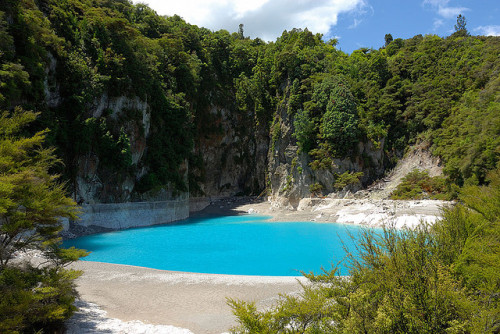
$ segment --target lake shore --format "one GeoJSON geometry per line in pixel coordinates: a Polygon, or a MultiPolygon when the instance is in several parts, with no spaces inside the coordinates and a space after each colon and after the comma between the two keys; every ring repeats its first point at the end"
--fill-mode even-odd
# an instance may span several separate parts
{"type": "Polygon", "coordinates": [[[279,221],[283,222],[290,221],[337,223],[364,225],[370,227],[393,226],[397,228],[413,228],[423,221],[431,224],[440,218],[443,208],[451,206],[453,202],[434,200],[386,200],[365,198],[361,199],[351,198],[346,199],[330,198],[304,198],[293,206],[284,198],[276,198],[271,200],[247,197],[231,197],[233,198],[218,199],[213,201],[203,210],[193,213],[190,217],[200,217],[224,215],[256,214],[270,216],[269,221],[279,221]]]}
{"type": "Polygon", "coordinates": [[[236,322],[231,309],[227,304],[226,298],[254,301],[259,309],[269,307],[275,303],[280,293],[299,293],[301,289],[299,281],[305,282],[304,277],[289,277],[218,275],[166,271],[140,267],[93,262],[80,261],[71,265],[73,269],[84,271],[83,275],[77,280],[77,289],[81,298],[79,305],[83,310],[68,322],[69,333],[194,333],[215,334],[227,332],[236,322]]]}

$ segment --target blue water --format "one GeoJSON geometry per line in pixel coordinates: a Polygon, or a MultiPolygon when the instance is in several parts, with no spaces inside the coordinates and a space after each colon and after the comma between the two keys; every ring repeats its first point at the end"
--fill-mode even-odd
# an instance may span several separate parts
{"type": "MultiPolygon", "coordinates": [[[[319,273],[322,266],[327,269],[346,257],[341,240],[348,246],[350,250],[354,250],[354,241],[349,234],[356,238],[363,229],[357,226],[339,224],[304,222],[265,222],[268,217],[251,215],[188,219],[178,223],[131,229],[82,237],[65,241],[63,245],[67,247],[74,246],[92,252],[84,260],[146,267],[167,270],[204,273],[281,276],[301,276],[300,271],[319,273]]],[[[347,270],[341,266],[341,274],[347,274],[347,270]]]]}

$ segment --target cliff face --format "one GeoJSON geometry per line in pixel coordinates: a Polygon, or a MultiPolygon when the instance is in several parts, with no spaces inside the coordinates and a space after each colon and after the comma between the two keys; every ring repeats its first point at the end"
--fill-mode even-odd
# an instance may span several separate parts
{"type": "MultiPolygon", "coordinates": [[[[272,139],[266,124],[259,124],[253,113],[236,111],[230,107],[210,106],[204,122],[199,122],[196,134],[193,153],[198,159],[191,167],[186,161],[181,167],[186,183],[190,172],[195,179],[188,192],[174,194],[168,186],[144,193],[137,192],[137,183],[150,170],[144,154],[148,151],[148,139],[156,134],[151,130],[151,113],[155,112],[148,102],[136,96],[110,96],[105,92],[89,102],[85,118],[106,119],[113,133],[123,131],[129,139],[131,164],[127,171],[117,171],[107,167],[98,153],[92,151],[76,156],[76,175],[72,182],[74,199],[81,203],[116,203],[132,201],[147,201],[168,200],[180,195],[187,196],[213,198],[247,194],[260,195],[266,190],[271,199],[281,205],[296,208],[301,198],[337,192],[340,197],[348,191],[360,190],[362,185],[382,175],[384,171],[383,141],[379,148],[374,148],[373,144],[360,142],[352,158],[334,159],[330,169],[315,169],[310,166],[311,159],[309,155],[300,151],[294,134],[293,116],[288,114],[286,108],[278,108],[276,115],[278,122],[274,131],[278,133],[272,139]],[[334,187],[336,176],[347,171],[364,173],[359,181],[341,189],[334,187]],[[312,191],[314,184],[321,188],[312,191]]],[[[57,60],[49,54],[45,95],[47,107],[57,109],[62,101],[58,91],[57,73],[57,60]]]]}
{"type": "MultiPolygon", "coordinates": [[[[203,121],[197,120],[198,127],[195,132],[193,156],[198,157],[190,165],[187,161],[180,167],[187,184],[189,173],[194,180],[186,193],[174,193],[169,186],[143,193],[137,192],[137,185],[141,178],[149,172],[149,166],[145,156],[149,148],[148,141],[156,136],[151,125],[151,114],[156,112],[148,102],[136,96],[110,96],[105,91],[88,103],[85,118],[105,119],[111,132],[117,134],[121,131],[125,133],[129,141],[130,153],[130,165],[126,170],[118,171],[110,168],[102,161],[105,157],[92,150],[76,156],[76,175],[72,181],[73,195],[78,203],[116,203],[132,201],[148,201],[167,200],[180,196],[202,197],[213,198],[247,194],[260,195],[266,190],[271,199],[283,206],[297,207],[301,198],[337,192],[342,197],[346,192],[360,190],[362,185],[382,175],[384,170],[383,140],[379,148],[374,148],[373,144],[360,142],[351,158],[335,159],[329,169],[315,169],[310,166],[311,156],[300,151],[294,133],[293,115],[289,115],[285,107],[278,107],[275,114],[277,122],[274,126],[274,135],[272,139],[268,125],[257,122],[255,113],[239,111],[233,106],[209,106],[203,121]],[[339,189],[334,186],[338,175],[347,172],[363,172],[359,181],[339,189]]],[[[50,53],[46,71],[45,104],[52,109],[59,108],[63,100],[60,96],[57,69],[57,60],[50,53]]]]}
{"type": "MultiPolygon", "coordinates": [[[[168,200],[178,196],[185,197],[189,192],[173,194],[169,186],[144,193],[137,192],[137,183],[149,170],[148,162],[144,158],[148,148],[148,140],[156,135],[151,128],[151,113],[156,112],[147,102],[136,96],[110,96],[105,91],[89,103],[84,117],[88,119],[105,119],[110,126],[110,131],[116,134],[123,130],[129,141],[131,162],[127,171],[119,171],[109,168],[103,162],[103,156],[94,150],[75,156],[76,174],[71,183],[74,198],[80,203],[116,203],[132,201],[147,201],[168,200]]],[[[208,112],[210,121],[201,123],[195,137],[194,154],[201,160],[190,169],[196,178],[195,189],[191,189],[192,197],[222,197],[240,194],[259,194],[265,187],[265,177],[269,144],[268,131],[265,125],[257,125],[251,113],[239,113],[224,107],[211,106],[208,112]]],[[[56,58],[49,54],[49,61],[46,69],[45,102],[48,108],[55,109],[62,107],[63,100],[59,94],[58,69],[56,58]]],[[[187,161],[180,167],[187,184],[189,166],[187,161]]]]}
{"type": "Polygon", "coordinates": [[[252,114],[235,112],[224,108],[212,106],[209,112],[212,117],[212,124],[201,124],[202,127],[208,127],[211,131],[201,128],[195,142],[195,152],[203,161],[198,171],[193,171],[199,178],[199,192],[193,191],[193,196],[220,197],[242,194],[259,194],[265,187],[265,175],[268,149],[269,145],[268,132],[265,126],[255,124],[252,114]]]}
{"type": "MultiPolygon", "coordinates": [[[[136,182],[143,176],[147,169],[143,159],[147,147],[146,142],[150,134],[151,118],[151,109],[147,102],[142,100],[138,97],[118,96],[110,96],[104,92],[92,100],[87,105],[86,111],[82,118],[89,119],[105,119],[111,124],[110,131],[117,133],[123,131],[129,139],[131,165],[128,173],[119,172],[106,167],[102,162],[102,156],[91,150],[82,154],[78,154],[73,158],[76,172],[70,186],[73,190],[73,196],[78,203],[97,203],[126,202],[132,199],[136,182]],[[136,115],[133,119],[126,116],[132,112],[136,115]]],[[[45,103],[49,110],[56,110],[63,107],[65,100],[60,93],[61,84],[58,80],[60,67],[56,58],[49,51],[44,82],[45,103]]],[[[98,138],[90,138],[92,142],[98,138]]]]}
{"type": "Polygon", "coordinates": [[[132,98],[123,96],[117,97],[110,97],[104,93],[89,109],[89,116],[95,118],[102,118],[104,110],[109,115],[108,119],[114,123],[115,131],[124,131],[129,139],[130,147],[131,164],[129,173],[118,173],[102,165],[98,155],[92,151],[78,157],[77,172],[74,185],[75,196],[78,201],[87,203],[104,202],[126,202],[132,200],[135,185],[148,169],[143,160],[144,154],[147,148],[147,139],[150,134],[151,109],[148,104],[137,97],[132,98]],[[132,110],[140,116],[136,119],[130,120],[124,117],[127,112],[132,110]]]}

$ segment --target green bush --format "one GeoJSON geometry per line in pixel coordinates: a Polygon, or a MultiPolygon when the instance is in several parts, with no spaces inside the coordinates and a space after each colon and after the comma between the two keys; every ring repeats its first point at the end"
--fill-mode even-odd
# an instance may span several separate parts
{"type": "Polygon", "coordinates": [[[391,199],[397,200],[412,199],[434,199],[449,200],[453,197],[453,193],[448,185],[445,178],[437,176],[433,177],[429,176],[428,171],[423,171],[416,169],[414,169],[403,178],[401,182],[391,194],[391,199]]]}
{"type": "Polygon", "coordinates": [[[49,268],[39,269],[31,267],[21,268],[9,266],[0,271],[0,316],[0,333],[31,333],[39,331],[46,333],[56,332],[63,328],[63,322],[75,312],[76,308],[73,304],[76,294],[73,281],[82,273],[76,271],[59,268],[49,268]]]}
{"type": "Polygon", "coordinates": [[[63,269],[65,265],[87,254],[84,251],[60,248],[60,238],[58,234],[62,229],[61,218],[76,219],[77,208],[75,202],[65,195],[65,188],[56,182],[58,176],[50,175],[49,170],[59,163],[52,149],[42,147],[47,131],[41,131],[30,137],[22,136],[23,130],[36,119],[37,114],[17,108],[13,113],[0,112],[0,305],[0,333],[30,333],[41,329],[50,331],[57,327],[75,311],[73,304],[76,294],[73,280],[80,275],[77,271],[63,269]],[[38,249],[47,261],[36,268],[29,265],[22,266],[14,262],[15,253],[38,249]]]}
{"type": "Polygon", "coordinates": [[[321,196],[324,186],[319,183],[314,183],[309,186],[309,190],[312,196],[321,196]]]}
{"type": "Polygon", "coordinates": [[[364,173],[362,172],[351,172],[347,171],[343,173],[335,175],[335,180],[334,187],[339,190],[341,190],[347,186],[352,184],[356,184],[360,182],[360,178],[362,177],[364,173]]]}
{"type": "Polygon", "coordinates": [[[327,143],[321,143],[318,148],[316,148],[310,151],[309,154],[313,160],[308,164],[313,170],[330,170],[334,167],[332,154],[331,155],[332,150],[331,146],[327,143]]]}
{"type": "Polygon", "coordinates": [[[358,129],[358,118],[355,100],[346,82],[340,78],[334,77],[327,77],[323,82],[315,87],[313,99],[317,99],[319,106],[325,110],[321,120],[320,130],[320,134],[323,139],[328,142],[332,150],[333,156],[343,157],[350,153],[358,141],[359,130],[358,129]]]}
{"type": "Polygon", "coordinates": [[[281,123],[279,118],[277,116],[274,120],[272,125],[271,126],[271,150],[274,151],[276,150],[276,145],[280,139],[281,135],[281,123]]]}
{"type": "Polygon", "coordinates": [[[302,152],[308,153],[315,145],[316,133],[315,125],[308,112],[301,109],[296,112],[294,119],[294,127],[295,129],[294,136],[297,140],[297,144],[302,152]]]}

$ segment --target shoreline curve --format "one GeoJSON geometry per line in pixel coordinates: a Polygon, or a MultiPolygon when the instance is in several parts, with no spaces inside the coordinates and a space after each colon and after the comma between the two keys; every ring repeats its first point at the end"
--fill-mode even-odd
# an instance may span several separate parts
{"type": "MultiPolygon", "coordinates": [[[[237,323],[226,298],[254,301],[259,309],[270,307],[278,300],[279,294],[300,293],[301,289],[300,283],[307,283],[306,278],[299,276],[259,276],[208,274],[170,271],[133,266],[86,261],[79,261],[71,265],[72,269],[84,271],[83,275],[75,281],[81,300],[87,303],[96,304],[107,313],[107,317],[137,325],[137,319],[146,326],[155,325],[167,325],[189,330],[194,333],[213,334],[226,332],[237,323]]],[[[79,322],[86,321],[84,316],[79,322]]],[[[82,323],[81,328],[89,325],[82,323]]],[[[122,327],[117,331],[124,331],[122,327]]]]}

